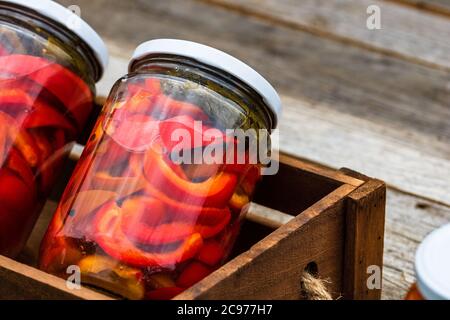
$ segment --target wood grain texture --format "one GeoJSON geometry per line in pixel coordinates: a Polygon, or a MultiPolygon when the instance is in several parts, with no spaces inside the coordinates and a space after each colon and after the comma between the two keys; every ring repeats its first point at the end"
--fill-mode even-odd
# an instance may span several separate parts
{"type": "Polygon", "coordinates": [[[102,294],[98,293],[86,288],[82,288],[78,290],[71,290],[66,286],[66,282],[61,279],[45,273],[29,266],[25,265],[4,257],[0,256],[0,279],[2,279],[0,287],[0,299],[37,299],[70,300],[74,299],[95,300],[109,300],[110,298],[102,294]]]}
{"type": "MultiPolygon", "coordinates": [[[[317,263],[321,277],[335,279],[342,279],[343,253],[344,248],[342,238],[344,231],[344,197],[352,191],[355,187],[344,185],[324,199],[304,212],[289,223],[280,228],[246,252],[233,260],[198,284],[179,295],[176,299],[217,299],[225,296],[229,299],[301,299],[300,281],[303,270],[311,262],[317,263]],[[267,270],[278,270],[278,272],[267,272],[267,270]],[[245,281],[240,280],[245,276],[245,281]]],[[[335,298],[340,297],[342,292],[342,282],[334,281],[328,288],[335,298]]]]}
{"type": "Polygon", "coordinates": [[[294,28],[314,33],[323,37],[329,37],[353,45],[395,56],[417,63],[438,67],[443,67],[450,70],[450,62],[448,58],[450,51],[450,42],[441,40],[450,38],[450,20],[444,17],[437,17],[433,14],[388,2],[372,0],[304,0],[300,1],[292,0],[248,0],[244,1],[236,0],[202,0],[208,3],[215,4],[252,15],[294,28]],[[367,9],[371,4],[379,7],[381,11],[381,29],[373,31],[367,28],[366,23],[368,18],[367,9]]]}
{"type": "Polygon", "coordinates": [[[381,291],[382,287],[370,287],[368,278],[372,268],[376,266],[381,273],[377,275],[382,277],[385,220],[386,200],[386,186],[384,182],[366,177],[349,169],[340,170],[351,176],[368,181],[349,195],[347,201],[344,266],[344,275],[347,275],[343,288],[344,296],[348,299],[362,299],[377,300],[381,298],[381,291]]]}
{"type": "Polygon", "coordinates": [[[445,16],[450,17],[450,1],[448,0],[384,0],[386,1],[395,2],[399,4],[403,4],[416,7],[417,9],[421,9],[429,11],[437,14],[441,14],[445,16]]]}
{"type": "Polygon", "coordinates": [[[445,206],[394,190],[389,190],[387,194],[387,206],[386,229],[384,263],[384,273],[383,282],[382,299],[403,299],[410,287],[415,282],[414,271],[414,257],[418,246],[429,233],[443,225],[450,223],[450,206],[445,206]]]}

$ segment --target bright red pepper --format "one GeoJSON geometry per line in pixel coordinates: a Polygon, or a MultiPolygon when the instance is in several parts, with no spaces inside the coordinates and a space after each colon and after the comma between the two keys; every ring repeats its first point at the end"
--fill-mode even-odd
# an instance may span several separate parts
{"type": "Polygon", "coordinates": [[[40,160],[38,148],[30,135],[25,130],[21,129],[14,118],[5,113],[0,111],[0,127],[7,128],[6,139],[12,143],[20,152],[25,159],[31,167],[35,167],[38,165],[40,160]]]}
{"type": "Polygon", "coordinates": [[[26,55],[9,55],[0,57],[0,74],[10,74],[10,77],[25,77],[32,80],[46,89],[60,100],[75,117],[80,128],[85,124],[91,112],[93,104],[93,95],[91,90],[85,82],[71,71],[57,64],[43,58],[26,55]]]}
{"type": "Polygon", "coordinates": [[[6,48],[6,47],[1,44],[0,45],[0,56],[5,56],[9,54],[9,52],[6,48]]]}
{"type": "Polygon", "coordinates": [[[213,270],[209,268],[203,264],[199,262],[192,262],[186,267],[180,275],[176,282],[177,286],[184,288],[188,288],[192,286],[200,281],[209,275],[213,270]]]}
{"type": "Polygon", "coordinates": [[[214,207],[221,208],[225,207],[232,195],[237,184],[237,175],[221,172],[205,181],[196,183],[184,179],[178,176],[161,156],[161,151],[157,152],[158,146],[155,146],[147,151],[144,166],[144,174],[150,185],[164,193],[169,194],[174,199],[182,202],[209,207],[214,207]]]}
{"type": "Polygon", "coordinates": [[[189,116],[184,115],[178,116],[159,122],[159,131],[163,145],[170,153],[174,151],[175,147],[179,151],[189,149],[201,148],[213,144],[223,145],[227,140],[226,135],[218,129],[208,127],[202,124],[202,123],[189,116]]]}
{"type": "Polygon", "coordinates": [[[212,240],[207,242],[206,242],[200,251],[197,257],[198,260],[210,266],[216,266],[225,256],[225,252],[223,248],[224,244],[222,244],[216,241],[212,240]]]}
{"type": "Polygon", "coordinates": [[[195,256],[201,247],[203,243],[202,237],[198,234],[194,234],[181,243],[177,248],[166,252],[151,252],[145,251],[135,246],[122,231],[122,212],[119,206],[114,202],[109,202],[98,211],[94,220],[95,234],[95,240],[104,251],[112,257],[130,266],[143,267],[155,266],[156,267],[166,267],[173,268],[174,266],[195,256]]]}
{"type": "Polygon", "coordinates": [[[8,152],[7,168],[13,171],[22,178],[23,182],[28,186],[33,187],[35,184],[35,178],[33,173],[31,169],[28,164],[22,156],[15,148],[11,148],[8,152]]]}
{"type": "Polygon", "coordinates": [[[160,201],[154,198],[138,197],[137,198],[125,201],[122,207],[122,212],[123,216],[122,227],[123,232],[131,239],[141,244],[158,246],[159,245],[168,244],[184,240],[194,233],[199,233],[204,239],[213,237],[222,231],[228,224],[232,215],[228,212],[220,222],[214,225],[198,224],[192,221],[180,220],[175,220],[176,214],[166,210],[166,206],[160,201]]]}
{"type": "Polygon", "coordinates": [[[69,133],[71,137],[76,137],[77,129],[67,120],[65,116],[58,111],[51,107],[44,104],[35,104],[34,106],[24,119],[23,126],[24,128],[31,129],[45,127],[60,128],[65,130],[69,133]]]}
{"type": "MultiPolygon", "coordinates": [[[[2,168],[0,171],[0,208],[7,210],[11,210],[15,212],[28,212],[31,208],[34,202],[34,196],[33,185],[26,185],[24,181],[12,171],[8,169],[2,168]]],[[[17,217],[11,216],[11,219],[17,219],[17,217]]]]}
{"type": "Polygon", "coordinates": [[[40,154],[41,161],[37,169],[37,175],[40,180],[41,190],[46,194],[50,193],[55,177],[54,168],[53,163],[55,159],[52,158],[54,151],[53,147],[48,139],[47,135],[41,131],[37,130],[33,130],[30,134],[39,150],[40,154]]]}
{"type": "Polygon", "coordinates": [[[224,220],[226,216],[230,213],[228,207],[221,208],[205,207],[196,205],[192,205],[187,203],[177,201],[173,199],[166,194],[154,188],[151,184],[146,184],[146,190],[148,194],[162,201],[168,207],[168,211],[173,215],[180,218],[184,218],[188,221],[196,222],[202,224],[213,225],[218,223],[224,220]]]}

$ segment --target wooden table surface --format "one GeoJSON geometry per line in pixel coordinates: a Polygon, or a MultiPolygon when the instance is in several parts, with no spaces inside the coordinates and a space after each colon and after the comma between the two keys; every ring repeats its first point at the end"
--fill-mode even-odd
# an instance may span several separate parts
{"type": "Polygon", "coordinates": [[[389,187],[388,197],[383,294],[384,299],[401,299],[414,279],[413,262],[416,247],[430,231],[450,221],[450,0],[227,0],[127,0],[60,0],[65,5],[75,4],[81,6],[81,14],[106,40],[113,56],[108,74],[99,86],[100,94],[107,94],[114,80],[126,73],[126,63],[136,45],[152,38],[180,38],[196,41],[222,49],[249,63],[266,76],[283,96],[284,113],[280,126],[280,149],[334,168],[347,167],[386,181],[389,187]],[[368,30],[366,26],[368,5],[378,5],[381,10],[381,30],[368,30]]]}

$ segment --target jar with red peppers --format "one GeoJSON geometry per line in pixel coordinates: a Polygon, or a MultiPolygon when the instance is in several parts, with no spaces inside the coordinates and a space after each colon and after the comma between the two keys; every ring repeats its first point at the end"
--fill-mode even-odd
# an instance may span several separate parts
{"type": "Polygon", "coordinates": [[[449,248],[450,244],[450,224],[431,233],[420,246],[416,254],[416,258],[415,265],[417,281],[406,296],[406,300],[450,300],[450,252],[449,248]]]}
{"type": "Polygon", "coordinates": [[[2,0],[0,4],[0,254],[14,257],[20,252],[30,233],[41,209],[64,162],[65,156],[70,148],[69,144],[78,138],[92,110],[96,81],[100,78],[107,63],[108,55],[105,45],[96,33],[83,21],[71,11],[52,1],[46,0],[2,0]]]}
{"type": "Polygon", "coordinates": [[[218,50],[192,42],[166,39],[149,41],[138,47],[129,66],[130,73],[116,83],[62,199],[41,247],[40,267],[45,271],[67,278],[67,267],[74,266],[78,267],[84,284],[102,288],[116,295],[131,299],[170,299],[204,278],[226,261],[238,233],[242,219],[264,167],[261,159],[260,150],[269,151],[270,135],[276,125],[281,106],[280,100],[275,90],[262,76],[242,62],[218,50]]]}

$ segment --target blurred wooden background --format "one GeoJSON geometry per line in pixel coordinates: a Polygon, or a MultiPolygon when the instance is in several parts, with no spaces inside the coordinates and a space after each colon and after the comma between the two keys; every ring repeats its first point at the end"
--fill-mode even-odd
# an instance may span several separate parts
{"type": "Polygon", "coordinates": [[[178,38],[196,41],[219,48],[247,62],[269,79],[283,96],[284,115],[280,124],[280,149],[334,168],[347,167],[384,180],[389,184],[383,293],[385,299],[395,298],[401,299],[414,279],[413,261],[416,248],[426,234],[440,225],[450,222],[450,0],[164,0],[59,0],[65,5],[77,5],[81,7],[81,14],[106,40],[113,57],[107,75],[99,86],[99,94],[107,94],[113,82],[126,72],[126,63],[135,47],[141,42],[155,38],[178,38]],[[381,30],[368,30],[366,25],[368,5],[378,5],[381,10],[381,30]]]}

